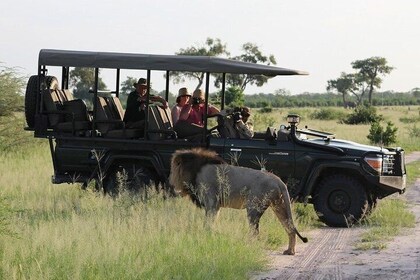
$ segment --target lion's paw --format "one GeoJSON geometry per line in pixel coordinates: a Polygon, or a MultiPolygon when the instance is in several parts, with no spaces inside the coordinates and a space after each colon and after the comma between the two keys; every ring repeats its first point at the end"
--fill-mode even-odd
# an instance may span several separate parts
{"type": "Polygon", "coordinates": [[[295,251],[293,250],[287,249],[289,250],[285,250],[283,253],[283,255],[295,255],[295,251]]]}

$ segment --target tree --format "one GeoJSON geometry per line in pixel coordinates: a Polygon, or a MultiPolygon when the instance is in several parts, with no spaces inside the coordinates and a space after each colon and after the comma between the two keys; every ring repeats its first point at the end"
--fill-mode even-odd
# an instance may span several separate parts
{"type": "MultiPolygon", "coordinates": [[[[256,44],[248,42],[242,45],[242,49],[244,53],[238,56],[231,57],[231,59],[245,62],[266,64],[267,65],[276,64],[276,60],[274,55],[263,55],[256,44]]],[[[231,86],[235,86],[239,87],[243,92],[248,84],[252,85],[254,84],[259,87],[263,85],[268,81],[268,77],[260,75],[242,74],[227,74],[226,77],[226,83],[231,86]]],[[[215,82],[215,86],[219,87],[222,77],[218,75],[215,82]]]]}
{"type": "MultiPolygon", "coordinates": [[[[225,92],[225,105],[230,107],[243,106],[244,104],[244,94],[242,90],[238,87],[228,87],[225,92]]],[[[221,96],[221,92],[218,94],[220,99],[221,96]]]]}
{"type": "Polygon", "coordinates": [[[5,67],[0,66],[0,116],[10,116],[14,112],[18,110],[22,110],[23,106],[23,100],[21,94],[24,87],[24,79],[20,75],[15,68],[11,68],[5,67]]]}
{"type": "Polygon", "coordinates": [[[327,91],[331,91],[336,90],[337,92],[342,94],[343,102],[343,107],[347,107],[348,102],[346,98],[349,94],[350,93],[354,94],[358,99],[358,103],[362,101],[360,99],[356,92],[359,90],[359,85],[357,77],[355,74],[348,74],[344,72],[342,72],[340,77],[334,80],[330,80],[326,83],[328,83],[327,87],[327,91]]]}
{"type": "MultiPolygon", "coordinates": [[[[14,150],[25,141],[28,139],[29,135],[25,133],[21,133],[22,129],[23,121],[20,114],[14,114],[14,112],[21,111],[24,109],[24,99],[22,93],[25,87],[26,79],[19,73],[17,68],[4,67],[0,64],[0,153],[6,150],[14,150]]],[[[4,220],[5,217],[2,212],[5,208],[2,209],[2,204],[3,202],[0,197],[0,235],[4,233],[6,220],[4,220]]]]}
{"type": "Polygon", "coordinates": [[[414,88],[410,91],[413,96],[417,98],[420,98],[420,88],[416,87],[417,88],[414,88]]]}
{"type": "MultiPolygon", "coordinates": [[[[73,88],[73,92],[75,97],[87,100],[91,100],[92,96],[89,92],[89,90],[94,89],[95,83],[95,72],[94,68],[79,67],[75,67],[74,69],[70,71],[70,83],[73,88]]],[[[98,90],[104,90],[108,87],[99,76],[98,85],[98,90]]]]}
{"type": "MultiPolygon", "coordinates": [[[[214,56],[229,55],[229,53],[226,49],[226,44],[222,44],[221,40],[217,38],[215,39],[207,38],[204,46],[194,46],[179,50],[175,55],[181,55],[204,56],[214,56]]],[[[174,80],[172,81],[177,84],[185,82],[185,79],[194,79],[198,80],[198,85],[197,83],[196,89],[201,88],[205,77],[205,73],[201,72],[179,72],[173,71],[175,72],[171,72],[170,78],[174,80]]]]}
{"type": "Polygon", "coordinates": [[[378,144],[387,146],[391,144],[396,143],[397,137],[397,130],[398,130],[391,121],[388,121],[385,129],[381,126],[379,121],[378,121],[371,123],[371,127],[369,131],[369,135],[367,137],[373,145],[374,144],[378,144]]]}
{"type": "Polygon", "coordinates": [[[291,94],[290,90],[288,90],[284,88],[279,88],[281,89],[276,89],[274,92],[275,95],[284,96],[291,96],[291,94]]]}
{"type": "Polygon", "coordinates": [[[124,80],[121,84],[120,91],[121,94],[127,95],[131,94],[129,93],[134,90],[134,83],[138,82],[137,81],[137,79],[133,77],[128,76],[125,81],[124,80]]]}
{"type": "Polygon", "coordinates": [[[375,88],[380,88],[382,81],[380,75],[384,76],[390,73],[394,68],[387,65],[387,61],[386,58],[380,57],[372,57],[362,60],[357,60],[351,63],[353,69],[358,70],[358,73],[360,80],[359,82],[363,82],[367,84],[369,101],[369,104],[372,105],[372,95],[375,88]]]}

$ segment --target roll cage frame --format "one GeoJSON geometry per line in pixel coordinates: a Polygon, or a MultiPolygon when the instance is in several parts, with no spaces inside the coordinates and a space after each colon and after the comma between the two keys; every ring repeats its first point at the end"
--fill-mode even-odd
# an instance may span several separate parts
{"type": "MultiPolygon", "coordinates": [[[[57,66],[62,68],[61,73],[61,88],[68,89],[69,83],[70,67],[79,67],[94,68],[93,103],[93,116],[96,115],[99,77],[99,69],[115,69],[116,73],[116,86],[115,91],[110,91],[119,97],[120,93],[120,73],[121,69],[132,70],[147,70],[147,96],[146,107],[148,107],[150,102],[150,81],[152,77],[152,71],[166,71],[165,100],[168,101],[169,97],[169,88],[170,74],[172,71],[183,72],[196,72],[205,73],[205,110],[203,136],[204,138],[206,134],[207,124],[207,113],[210,82],[210,74],[222,74],[221,93],[221,111],[225,106],[226,74],[243,74],[260,75],[271,77],[282,75],[309,75],[304,71],[295,70],[268,65],[264,65],[233,60],[224,58],[208,56],[161,55],[128,53],[106,52],[78,51],[49,49],[41,49],[39,55],[38,63],[39,91],[37,98],[36,115],[43,112],[43,103],[41,91],[41,77],[46,76],[48,71],[47,66],[57,66]]],[[[147,136],[148,126],[148,114],[146,114],[145,131],[145,137],[147,136]]],[[[95,131],[96,127],[95,117],[92,119],[92,130],[95,131]]]]}

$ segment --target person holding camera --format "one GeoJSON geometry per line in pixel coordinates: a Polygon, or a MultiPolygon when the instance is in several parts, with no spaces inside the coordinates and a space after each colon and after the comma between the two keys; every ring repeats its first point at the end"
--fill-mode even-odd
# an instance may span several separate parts
{"type": "MultiPolygon", "coordinates": [[[[193,93],[193,95],[189,102],[182,107],[178,122],[176,123],[174,128],[177,133],[179,138],[184,138],[195,135],[203,133],[204,121],[205,99],[204,92],[200,89],[196,89],[193,93]]],[[[208,106],[207,115],[213,115],[219,113],[220,111],[219,109],[209,103],[208,106]]]]}
{"type": "Polygon", "coordinates": [[[231,111],[227,113],[229,113],[225,118],[225,131],[226,137],[230,138],[251,139],[254,135],[253,126],[251,122],[249,122],[249,118],[251,114],[250,108],[246,107],[236,107],[231,111]]]}

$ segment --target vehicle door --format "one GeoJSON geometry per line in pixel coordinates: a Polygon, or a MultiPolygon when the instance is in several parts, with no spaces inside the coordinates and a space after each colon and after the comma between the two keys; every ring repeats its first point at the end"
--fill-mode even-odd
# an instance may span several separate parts
{"type": "Polygon", "coordinates": [[[229,138],[224,141],[223,155],[224,159],[231,163],[256,169],[264,169],[275,174],[280,177],[285,181],[294,176],[295,170],[295,165],[294,144],[290,141],[282,141],[275,139],[271,140],[259,139],[229,139],[229,138]]]}

